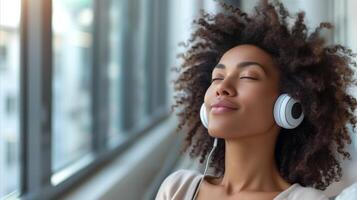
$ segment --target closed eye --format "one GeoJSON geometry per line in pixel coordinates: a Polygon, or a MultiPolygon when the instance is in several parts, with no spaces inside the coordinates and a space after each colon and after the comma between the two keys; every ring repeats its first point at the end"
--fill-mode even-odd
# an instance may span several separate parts
{"type": "Polygon", "coordinates": [[[223,78],[213,78],[211,81],[211,83],[216,80],[221,79],[223,78]]]}
{"type": "MultiPolygon", "coordinates": [[[[240,79],[244,79],[245,78],[245,79],[258,80],[257,78],[252,77],[240,77],[240,79]]],[[[213,78],[211,81],[211,83],[215,81],[215,80],[224,79],[222,78],[213,78]]]]}
{"type": "Polygon", "coordinates": [[[247,78],[247,79],[258,80],[257,78],[251,77],[240,77],[240,79],[247,78]]]}

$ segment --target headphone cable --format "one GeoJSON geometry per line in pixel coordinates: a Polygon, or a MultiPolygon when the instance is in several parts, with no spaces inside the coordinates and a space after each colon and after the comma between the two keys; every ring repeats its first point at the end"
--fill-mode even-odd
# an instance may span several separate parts
{"type": "Polygon", "coordinates": [[[213,147],[209,154],[208,158],[207,159],[205,168],[204,173],[201,179],[200,180],[199,184],[196,190],[192,200],[195,200],[197,196],[199,189],[203,181],[207,171],[209,162],[210,160],[210,158],[216,147],[218,142],[218,138],[215,138],[214,141],[213,147]]]}

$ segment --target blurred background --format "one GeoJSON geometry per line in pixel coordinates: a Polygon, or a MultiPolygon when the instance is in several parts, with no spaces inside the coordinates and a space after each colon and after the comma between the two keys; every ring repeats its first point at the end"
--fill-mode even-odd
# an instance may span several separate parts
{"type": "MultiPolygon", "coordinates": [[[[0,0],[0,199],[114,199],[127,200],[154,199],[158,188],[166,176],[180,168],[203,170],[202,166],[184,154],[179,154],[184,134],[175,132],[177,120],[170,112],[170,106],[173,101],[173,90],[171,81],[175,76],[168,68],[180,65],[181,61],[175,56],[185,50],[177,44],[187,40],[193,30],[192,21],[198,16],[200,8],[212,13],[222,12],[218,3],[212,0],[24,0],[0,0]]],[[[340,43],[357,51],[357,13],[352,10],[357,7],[357,2],[353,0],[283,0],[286,6],[292,13],[304,9],[309,26],[314,27],[321,21],[329,21],[335,24],[335,30],[325,32],[329,43],[340,43]]],[[[350,129],[353,142],[348,148],[352,155],[352,160],[343,162],[344,174],[341,181],[333,184],[324,192],[331,197],[336,195],[357,180],[357,134],[350,129]]],[[[247,0],[226,0],[225,2],[250,12],[257,1],[247,0]]],[[[352,94],[357,94],[357,90],[351,89],[352,94]]]]}

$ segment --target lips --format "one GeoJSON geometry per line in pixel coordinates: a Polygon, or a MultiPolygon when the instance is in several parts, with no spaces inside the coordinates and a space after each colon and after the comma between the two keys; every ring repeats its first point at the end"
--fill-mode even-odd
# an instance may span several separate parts
{"type": "Polygon", "coordinates": [[[234,110],[238,109],[238,108],[235,104],[223,99],[218,99],[213,103],[211,104],[211,108],[222,108],[234,110]]]}
{"type": "Polygon", "coordinates": [[[238,108],[235,104],[223,99],[216,99],[214,103],[212,104],[211,105],[211,113],[216,114],[221,114],[228,113],[233,111],[238,110],[238,108]]]}

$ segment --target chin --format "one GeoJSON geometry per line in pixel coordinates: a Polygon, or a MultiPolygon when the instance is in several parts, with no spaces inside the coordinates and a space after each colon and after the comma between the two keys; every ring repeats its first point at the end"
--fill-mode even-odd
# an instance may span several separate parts
{"type": "Polygon", "coordinates": [[[239,130],[237,130],[238,129],[232,127],[232,128],[225,126],[227,127],[209,127],[208,132],[210,136],[218,138],[231,138],[238,135],[236,135],[239,130]],[[236,130],[237,131],[233,131],[236,133],[231,133],[232,130],[236,130]]]}
{"type": "Polygon", "coordinates": [[[226,139],[234,139],[247,137],[254,136],[259,134],[259,130],[258,132],[251,130],[253,131],[248,131],[246,130],[248,129],[242,130],[236,126],[215,126],[211,125],[213,126],[209,126],[208,132],[211,137],[226,139]]]}

